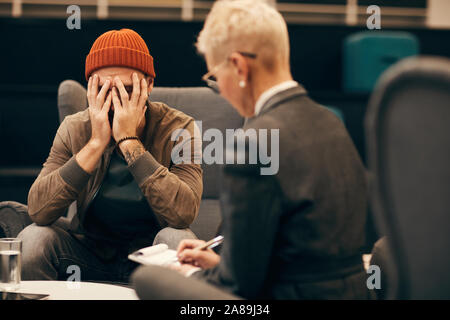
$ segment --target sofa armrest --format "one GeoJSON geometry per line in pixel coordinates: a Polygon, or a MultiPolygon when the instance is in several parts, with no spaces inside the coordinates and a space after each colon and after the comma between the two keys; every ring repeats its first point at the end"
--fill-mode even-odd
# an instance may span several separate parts
{"type": "Polygon", "coordinates": [[[10,238],[16,237],[24,228],[32,223],[32,222],[28,214],[27,207],[26,205],[17,202],[11,201],[4,201],[0,203],[0,233],[3,233],[2,236],[10,238]]]}

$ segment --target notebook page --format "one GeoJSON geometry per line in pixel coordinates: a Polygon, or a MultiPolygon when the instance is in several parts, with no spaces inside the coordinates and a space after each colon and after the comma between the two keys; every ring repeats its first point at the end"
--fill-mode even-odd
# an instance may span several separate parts
{"type": "Polygon", "coordinates": [[[167,249],[168,250],[160,251],[159,252],[149,255],[145,255],[140,257],[140,261],[141,260],[143,264],[151,264],[164,266],[175,262],[177,257],[176,252],[175,250],[167,249]]]}

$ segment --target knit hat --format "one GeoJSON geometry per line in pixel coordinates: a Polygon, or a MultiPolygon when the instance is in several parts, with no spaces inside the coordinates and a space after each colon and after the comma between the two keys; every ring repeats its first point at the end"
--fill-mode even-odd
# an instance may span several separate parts
{"type": "Polygon", "coordinates": [[[116,66],[128,67],[138,70],[151,77],[155,78],[153,62],[153,58],[150,54],[147,45],[140,35],[131,29],[123,29],[119,30],[112,30],[105,33],[96,39],[89,53],[86,58],[85,71],[86,80],[88,80],[92,72],[103,67],[116,66]]]}

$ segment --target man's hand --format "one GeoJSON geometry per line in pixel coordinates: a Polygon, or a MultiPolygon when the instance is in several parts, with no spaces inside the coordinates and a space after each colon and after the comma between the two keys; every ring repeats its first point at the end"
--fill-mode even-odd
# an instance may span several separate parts
{"type": "Polygon", "coordinates": [[[91,137],[87,144],[76,155],[76,160],[79,165],[85,172],[89,173],[93,172],[104,151],[111,139],[111,127],[107,116],[111,106],[112,95],[110,93],[105,100],[106,93],[111,86],[111,82],[108,80],[104,83],[99,93],[98,92],[98,84],[99,80],[98,75],[95,75],[89,78],[87,95],[89,106],[89,112],[92,130],[91,137]]]}
{"type": "Polygon", "coordinates": [[[133,83],[133,90],[130,97],[119,77],[114,78],[115,86],[112,91],[112,100],[114,107],[113,132],[113,136],[116,141],[118,141],[122,138],[129,136],[137,136],[139,127],[145,114],[146,108],[146,102],[148,98],[148,89],[146,80],[144,78],[139,81],[137,74],[133,73],[132,77],[133,83]]]}
{"type": "Polygon", "coordinates": [[[95,142],[95,145],[104,150],[108,144],[111,138],[111,129],[108,117],[108,113],[110,109],[112,97],[110,92],[105,99],[105,96],[111,85],[110,80],[106,80],[99,93],[98,88],[99,79],[98,75],[95,75],[89,78],[87,95],[89,106],[89,112],[92,130],[91,138],[91,142],[95,142]]]}
{"type": "Polygon", "coordinates": [[[199,267],[203,269],[207,269],[215,267],[220,261],[220,256],[216,254],[213,250],[209,249],[205,250],[196,250],[195,248],[206,243],[202,240],[190,239],[186,239],[181,241],[178,247],[177,251],[177,255],[181,264],[189,264],[193,266],[199,267]]]}

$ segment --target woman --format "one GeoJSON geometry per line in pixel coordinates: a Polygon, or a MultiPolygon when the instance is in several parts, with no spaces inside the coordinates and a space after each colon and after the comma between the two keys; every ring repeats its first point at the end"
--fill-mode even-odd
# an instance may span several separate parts
{"type": "MultiPolygon", "coordinates": [[[[263,2],[249,1],[218,1],[214,5],[198,38],[197,49],[204,56],[209,71],[203,78],[234,106],[236,110],[247,119],[244,130],[267,130],[278,139],[271,139],[271,145],[263,145],[259,135],[248,135],[247,146],[257,143],[258,148],[267,147],[274,153],[278,153],[279,165],[276,171],[269,174],[261,173],[267,163],[250,146],[244,154],[237,153],[238,158],[249,160],[258,158],[258,162],[247,161],[243,164],[225,164],[221,199],[224,243],[219,255],[211,250],[194,250],[204,242],[197,240],[183,240],[177,252],[181,266],[171,266],[185,275],[204,281],[235,295],[249,299],[259,298],[280,299],[365,299],[373,296],[366,287],[366,274],[363,268],[361,253],[365,237],[364,231],[367,205],[365,171],[358,154],[344,126],[338,118],[309,98],[305,89],[292,79],[289,61],[289,41],[286,23],[277,11],[263,2]]],[[[137,272],[134,283],[148,282],[148,287],[164,280],[151,268],[137,272]]],[[[184,297],[182,293],[193,289],[189,278],[189,286],[179,282],[173,290],[173,298],[184,297]]],[[[145,293],[142,297],[156,297],[145,293]]]]}

